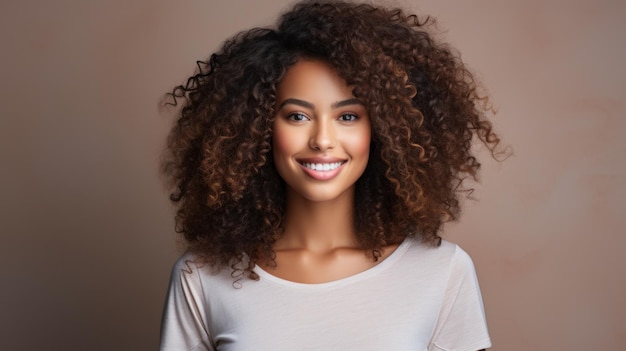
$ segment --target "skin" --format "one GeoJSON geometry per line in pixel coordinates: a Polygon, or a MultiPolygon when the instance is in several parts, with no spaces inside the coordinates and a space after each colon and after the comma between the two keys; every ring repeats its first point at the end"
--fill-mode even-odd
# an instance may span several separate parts
{"type": "Polygon", "coordinates": [[[398,245],[386,247],[381,258],[376,262],[359,247],[354,228],[354,185],[367,166],[371,136],[371,125],[367,110],[352,94],[352,88],[329,66],[322,61],[301,60],[289,69],[278,87],[276,107],[277,113],[273,128],[273,154],[276,168],[287,185],[287,207],[284,219],[284,233],[274,246],[277,266],[268,270],[277,277],[300,283],[322,283],[347,277],[371,268],[389,255],[398,245]],[[327,163],[326,170],[309,169],[322,167],[327,163]]]}

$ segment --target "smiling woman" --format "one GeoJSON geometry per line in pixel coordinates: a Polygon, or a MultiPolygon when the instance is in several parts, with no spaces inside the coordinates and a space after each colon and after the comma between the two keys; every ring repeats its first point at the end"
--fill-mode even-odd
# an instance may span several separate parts
{"type": "Polygon", "coordinates": [[[183,103],[178,120],[170,135],[164,171],[176,185],[171,198],[179,207],[176,224],[188,243],[188,252],[175,264],[163,319],[161,350],[477,350],[490,346],[480,292],[471,259],[462,249],[438,236],[441,225],[459,215],[458,191],[464,178],[475,175],[480,165],[470,151],[473,137],[478,137],[493,151],[499,141],[485,117],[485,98],[478,95],[471,75],[445,45],[435,42],[427,31],[428,23],[399,10],[339,2],[302,2],[282,16],[277,29],[253,29],[230,39],[186,84],[173,90],[174,104],[183,103]]]}
{"type": "Polygon", "coordinates": [[[348,207],[352,205],[356,180],[362,175],[368,163],[371,128],[367,111],[361,102],[353,96],[352,90],[340,76],[325,62],[304,60],[297,63],[288,70],[278,87],[276,103],[278,107],[273,127],[272,141],[274,163],[280,175],[287,185],[287,196],[294,200],[299,196],[312,201],[330,201],[343,199],[348,207]]]}

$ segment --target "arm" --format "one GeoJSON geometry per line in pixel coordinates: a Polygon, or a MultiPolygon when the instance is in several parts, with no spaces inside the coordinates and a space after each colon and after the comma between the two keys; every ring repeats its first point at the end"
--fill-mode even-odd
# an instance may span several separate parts
{"type": "Polygon", "coordinates": [[[210,351],[214,350],[206,323],[206,310],[204,304],[204,296],[199,273],[199,269],[192,261],[192,257],[185,255],[174,266],[170,280],[170,284],[164,308],[161,329],[160,351],[177,351],[181,350],[192,351],[210,351]]]}
{"type": "Polygon", "coordinates": [[[461,248],[457,247],[454,256],[451,261],[448,282],[445,289],[443,301],[439,316],[428,351],[451,350],[484,350],[492,345],[488,334],[485,315],[480,291],[473,263],[468,255],[461,248]]]}

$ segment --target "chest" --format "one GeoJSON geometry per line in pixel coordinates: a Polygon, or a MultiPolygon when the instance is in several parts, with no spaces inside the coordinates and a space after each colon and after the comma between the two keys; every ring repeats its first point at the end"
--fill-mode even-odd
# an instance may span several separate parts
{"type": "Polygon", "coordinates": [[[441,305],[442,286],[413,279],[395,279],[382,279],[333,287],[296,286],[286,287],[263,280],[238,290],[235,294],[228,292],[216,292],[207,303],[208,324],[215,344],[219,350],[319,350],[323,349],[360,350],[426,350],[437,320],[441,305]]]}

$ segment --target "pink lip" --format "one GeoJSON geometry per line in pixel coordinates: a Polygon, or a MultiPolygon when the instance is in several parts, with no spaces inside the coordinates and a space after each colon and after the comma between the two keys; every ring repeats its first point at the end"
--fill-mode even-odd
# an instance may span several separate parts
{"type": "Polygon", "coordinates": [[[300,163],[327,163],[344,162],[347,160],[345,159],[334,157],[309,157],[307,158],[299,158],[296,160],[300,163]]]}
{"type": "Polygon", "coordinates": [[[346,159],[334,158],[310,157],[312,158],[307,158],[297,159],[298,163],[303,171],[310,177],[316,180],[324,181],[332,179],[338,175],[341,171],[346,163],[346,159]],[[337,162],[343,162],[340,166],[332,170],[323,171],[319,171],[308,168],[303,165],[303,163],[335,163],[337,162]]]}

